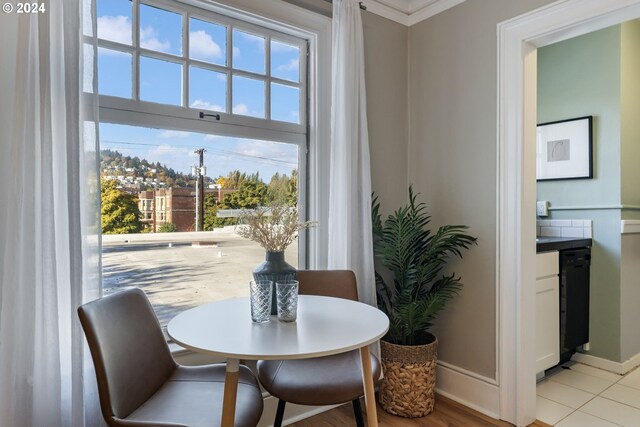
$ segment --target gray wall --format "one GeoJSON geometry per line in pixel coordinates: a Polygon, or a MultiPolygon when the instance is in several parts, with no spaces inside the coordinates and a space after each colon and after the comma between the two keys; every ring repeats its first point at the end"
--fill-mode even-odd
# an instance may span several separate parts
{"type": "Polygon", "coordinates": [[[556,211],[552,210],[549,219],[591,219],[593,223],[593,241],[591,273],[590,336],[591,348],[590,354],[611,360],[620,361],[620,284],[620,209],[596,210],[587,208],[599,205],[620,205],[620,133],[621,53],[620,48],[621,26],[619,25],[538,49],[538,123],[594,115],[593,142],[594,179],[542,181],[537,184],[537,200],[549,200],[551,207],[579,206],[584,209],[556,211]]]}
{"type": "Polygon", "coordinates": [[[365,49],[365,64],[368,124],[371,160],[372,189],[380,199],[382,215],[387,215],[408,200],[407,182],[408,96],[407,83],[408,53],[408,27],[369,12],[362,12],[365,49]]]}
{"type": "Polygon", "coordinates": [[[496,300],[497,140],[496,122],[497,90],[497,23],[552,2],[548,0],[468,0],[461,4],[411,27],[409,33],[409,180],[421,194],[433,216],[433,224],[458,223],[470,225],[472,234],[478,237],[478,246],[465,254],[464,260],[454,262],[451,269],[461,276],[466,287],[440,317],[435,331],[440,339],[439,356],[442,360],[490,378],[496,378],[496,300]]]}

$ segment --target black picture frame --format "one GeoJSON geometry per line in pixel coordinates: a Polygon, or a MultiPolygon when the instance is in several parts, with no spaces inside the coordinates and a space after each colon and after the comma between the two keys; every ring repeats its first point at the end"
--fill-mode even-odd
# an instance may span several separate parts
{"type": "Polygon", "coordinates": [[[536,162],[536,177],[538,181],[581,179],[593,179],[593,115],[575,118],[537,124],[536,162]]]}

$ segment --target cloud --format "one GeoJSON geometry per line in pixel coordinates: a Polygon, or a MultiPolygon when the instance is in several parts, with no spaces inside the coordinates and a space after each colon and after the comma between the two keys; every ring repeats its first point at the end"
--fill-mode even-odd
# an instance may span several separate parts
{"type": "Polygon", "coordinates": [[[206,134],[203,139],[206,141],[214,141],[219,140],[225,138],[224,136],[220,135],[206,134]]]}
{"type": "Polygon", "coordinates": [[[257,140],[240,140],[239,145],[233,150],[245,155],[272,159],[276,161],[289,163],[296,166],[298,161],[297,154],[297,149],[295,145],[289,144],[257,140]]]}
{"type": "Polygon", "coordinates": [[[216,104],[211,103],[207,101],[201,99],[197,99],[189,105],[191,106],[189,107],[196,109],[202,109],[209,110],[225,112],[225,108],[216,104]]]}
{"type": "Polygon", "coordinates": [[[164,139],[175,138],[186,138],[190,136],[191,132],[182,131],[170,130],[165,130],[161,132],[159,136],[164,139]]]}
{"type": "Polygon", "coordinates": [[[239,36],[242,40],[248,44],[254,44],[256,48],[260,51],[264,51],[265,45],[265,41],[264,37],[258,36],[240,31],[234,30],[234,37],[239,36]]]}
{"type": "Polygon", "coordinates": [[[97,18],[98,38],[109,40],[129,45],[131,44],[132,36],[132,27],[131,22],[127,16],[101,16],[97,18]]]}
{"type": "Polygon", "coordinates": [[[164,157],[173,159],[178,156],[186,156],[193,157],[196,155],[188,148],[182,147],[178,147],[167,144],[162,144],[157,147],[149,150],[148,153],[150,158],[152,159],[164,157]]]}
{"type": "Polygon", "coordinates": [[[219,59],[222,55],[222,51],[219,45],[215,42],[210,34],[208,34],[203,30],[198,30],[189,33],[190,52],[192,56],[198,59],[219,59]]]}
{"type": "MultiPolygon", "coordinates": [[[[113,16],[105,15],[97,18],[98,34],[98,38],[112,41],[128,45],[132,45],[132,27],[131,20],[126,16],[113,16]]],[[[140,29],[140,43],[141,47],[157,51],[171,53],[171,45],[168,40],[164,41],[159,41],[157,30],[151,26],[148,26],[140,29]]],[[[109,54],[122,54],[119,52],[103,49],[102,52],[109,54]]]]}
{"type": "Polygon", "coordinates": [[[249,111],[249,110],[246,104],[243,104],[241,103],[234,106],[233,107],[233,113],[236,114],[246,115],[249,111]]]}
{"type": "Polygon", "coordinates": [[[286,64],[279,65],[277,68],[278,71],[297,71],[299,68],[299,58],[294,58],[296,59],[292,59],[286,64]]]}
{"type": "Polygon", "coordinates": [[[140,46],[147,49],[168,53],[171,53],[171,43],[167,40],[161,42],[158,38],[158,33],[156,29],[151,26],[147,26],[140,29],[140,46]]]}
{"type": "Polygon", "coordinates": [[[241,55],[241,50],[237,47],[234,46],[233,49],[233,58],[235,59],[240,57],[241,55]]]}

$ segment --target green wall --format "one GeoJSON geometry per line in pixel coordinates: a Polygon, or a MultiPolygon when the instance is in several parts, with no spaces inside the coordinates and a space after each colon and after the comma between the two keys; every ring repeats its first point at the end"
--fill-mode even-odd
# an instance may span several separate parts
{"type": "Polygon", "coordinates": [[[538,200],[548,200],[557,206],[594,205],[619,205],[620,169],[620,26],[615,26],[579,37],[538,49],[538,123],[542,123],[590,115],[594,116],[593,156],[594,179],[587,180],[542,181],[538,183],[538,200]]]}
{"type": "Polygon", "coordinates": [[[593,179],[538,182],[537,200],[549,200],[551,208],[549,219],[591,219],[593,223],[593,247],[591,273],[591,312],[590,323],[591,355],[620,362],[640,352],[640,348],[623,347],[624,331],[628,331],[630,323],[640,323],[640,314],[622,312],[627,310],[621,303],[623,292],[632,283],[621,283],[621,247],[620,220],[640,218],[640,211],[632,208],[640,203],[640,22],[633,21],[538,49],[538,123],[593,115],[593,179]],[[629,205],[631,209],[619,209],[621,205],[629,205]]]}
{"type": "MultiPolygon", "coordinates": [[[[621,34],[621,92],[621,200],[623,206],[629,206],[640,207],[640,21],[634,20],[622,25],[621,34]]],[[[622,215],[622,219],[640,219],[640,210],[624,209],[622,215]]]]}

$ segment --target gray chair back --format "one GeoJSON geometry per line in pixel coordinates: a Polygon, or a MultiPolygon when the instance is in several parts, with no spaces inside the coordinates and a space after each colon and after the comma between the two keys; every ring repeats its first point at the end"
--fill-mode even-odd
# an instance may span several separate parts
{"type": "Polygon", "coordinates": [[[89,345],[96,373],[101,407],[104,418],[109,421],[115,418],[125,418],[152,396],[164,383],[177,367],[172,357],[158,321],[152,307],[143,291],[139,289],[130,289],[121,291],[83,305],[78,308],[78,314],[89,345]]]}
{"type": "Polygon", "coordinates": [[[299,294],[306,295],[328,296],[358,301],[357,283],[354,272],[350,270],[300,270],[295,274],[299,283],[299,294]]]}

